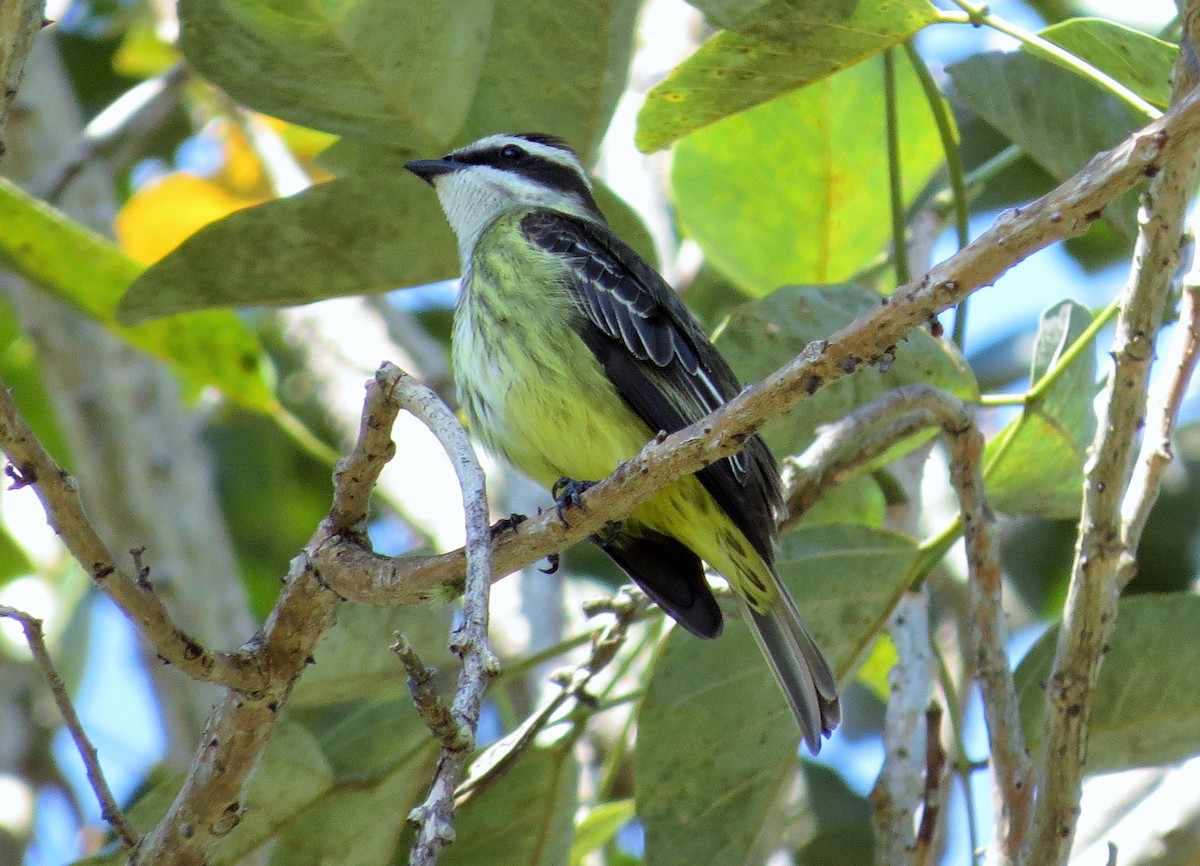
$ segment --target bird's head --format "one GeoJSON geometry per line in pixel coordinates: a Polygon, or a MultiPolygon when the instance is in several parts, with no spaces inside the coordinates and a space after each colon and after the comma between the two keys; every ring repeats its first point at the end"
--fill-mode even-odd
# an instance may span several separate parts
{"type": "Polygon", "coordinates": [[[440,159],[410,161],[405,165],[407,169],[434,187],[465,258],[469,256],[483,230],[502,214],[515,209],[542,208],[560,211],[594,220],[603,220],[592,195],[591,183],[577,155],[559,138],[539,133],[491,135],[448,153],[440,159]]]}

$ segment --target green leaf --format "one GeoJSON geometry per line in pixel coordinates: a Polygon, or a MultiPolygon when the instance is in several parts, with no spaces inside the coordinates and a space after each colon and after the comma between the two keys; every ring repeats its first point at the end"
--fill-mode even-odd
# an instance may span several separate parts
{"type": "Polygon", "coordinates": [[[232,863],[256,848],[277,832],[279,827],[318,801],[333,788],[335,779],[331,767],[311,733],[303,726],[292,721],[284,721],[277,727],[267,748],[245,799],[243,817],[223,843],[216,859],[216,863],[232,863]]]}
{"type": "MultiPolygon", "coordinates": [[[[306,303],[329,297],[387,291],[456,277],[460,271],[457,247],[432,189],[405,171],[364,174],[325,182],[299,194],[235,212],[202,228],[156,264],[148,268],[121,299],[117,314],[126,323],[211,307],[306,303]]],[[[653,261],[653,245],[638,216],[597,183],[597,199],[613,219],[614,227],[653,261]]]]}
{"type": "MultiPolygon", "coordinates": [[[[1200,598],[1191,592],[1136,596],[1120,599],[1118,619],[1097,682],[1089,724],[1087,772],[1098,773],[1143,766],[1174,763],[1200,752],[1200,643],[1194,639],[1200,626],[1200,598]]],[[[1051,673],[1058,632],[1057,626],[1042,636],[1020,664],[1015,674],[1022,721],[1028,746],[1035,755],[1041,751],[1045,708],[1045,683],[1051,673]]]]}
{"type": "Polygon", "coordinates": [[[573,754],[575,737],[572,733],[551,743],[535,743],[498,781],[471,795],[456,811],[454,844],[445,849],[439,860],[441,866],[554,866],[566,862],[570,852],[577,795],[578,767],[573,754]]]}
{"type": "Polygon", "coordinates": [[[873,862],[874,839],[871,822],[871,804],[866,798],[854,792],[832,768],[807,762],[803,766],[807,817],[813,824],[813,831],[796,853],[796,866],[859,866],[873,862]]]}
{"type": "Polygon", "coordinates": [[[316,736],[338,780],[328,793],[306,810],[295,813],[281,830],[269,862],[283,866],[299,866],[336,863],[340,866],[383,866],[390,861],[405,827],[407,815],[426,793],[439,750],[407,696],[391,701],[361,705],[341,717],[337,707],[328,708],[326,723],[315,726],[316,736]]]}
{"type": "MultiPolygon", "coordinates": [[[[657,866],[705,863],[749,863],[778,843],[780,809],[786,805],[798,759],[799,733],[772,674],[744,623],[733,617],[718,640],[700,641],[676,628],[666,639],[655,661],[638,716],[638,739],[635,767],[638,815],[645,825],[647,860],[657,866]]],[[[906,574],[918,554],[914,540],[900,534],[854,526],[800,528],[784,538],[777,566],[839,678],[845,676],[879,630],[906,586],[906,574]]]]}
{"type": "Polygon", "coordinates": [[[602,4],[589,0],[526,0],[498,4],[493,20],[490,42],[467,119],[457,138],[459,144],[496,132],[549,131],[566,139],[590,162],[597,150],[627,79],[639,6],[638,0],[614,0],[602,4]]]}
{"type": "Polygon", "coordinates": [[[885,494],[873,476],[865,474],[849,478],[828,493],[802,515],[801,524],[809,526],[838,523],[851,523],[882,527],[886,510],[885,494]]]}
{"type": "MultiPolygon", "coordinates": [[[[333,788],[335,781],[331,768],[310,732],[303,725],[285,719],[278,725],[266,750],[242,805],[244,810],[241,820],[221,845],[213,862],[217,864],[233,863],[262,844],[298,813],[316,803],[333,788]]],[[[165,816],[183,782],[183,773],[170,773],[155,781],[128,812],[131,822],[139,832],[148,832],[165,816]]]]}
{"type": "Polygon", "coordinates": [[[295,195],[235,212],[202,228],[142,275],[121,300],[117,313],[125,323],[208,307],[265,304],[301,304],[328,297],[375,292],[451,278],[459,272],[456,248],[432,190],[407,173],[403,176],[364,176],[332,180],[295,195]]]}
{"type": "MultiPolygon", "coordinates": [[[[1092,402],[1096,391],[1094,354],[1090,343],[1061,371],[1036,405],[1027,405],[1023,413],[988,443],[985,452],[985,478],[991,505],[1002,512],[1050,517],[1073,517],[1079,513],[1084,463],[1097,424],[1092,402]]],[[[1030,380],[1035,385],[1055,366],[1091,323],[1090,311],[1072,301],[1062,301],[1043,312],[1031,365],[1030,380]]]]}
{"type": "MultiPolygon", "coordinates": [[[[852,66],[905,39],[936,19],[937,11],[925,0],[826,0],[817,4],[806,0],[775,0],[733,15],[733,4],[720,3],[718,18],[737,28],[714,35],[649,93],[638,119],[637,146],[644,151],[658,150],[704,126],[766,102],[852,66]]],[[[784,146],[805,147],[793,139],[791,125],[776,127],[790,133],[778,136],[784,146]]],[[[863,106],[850,102],[845,107],[861,120],[864,116],[863,106]]]]}
{"type": "MultiPolygon", "coordinates": [[[[389,861],[409,811],[428,784],[438,749],[408,698],[365,709],[382,708],[382,713],[327,707],[325,718],[308,711],[308,722],[292,716],[279,723],[254,775],[244,803],[242,819],[220,846],[212,863],[219,865],[236,863],[274,837],[270,863],[303,864],[336,863],[346,866],[381,866],[389,861]]],[[[171,774],[156,781],[127,813],[136,828],[145,833],[166,814],[183,781],[182,774],[171,774]]],[[[85,861],[91,864],[125,862],[104,857],[85,861]]]]}
{"type": "Polygon", "coordinates": [[[402,769],[366,783],[355,783],[346,790],[325,798],[301,814],[282,831],[271,851],[269,863],[276,866],[385,866],[390,862],[405,825],[407,814],[423,794],[432,773],[433,762],[431,754],[428,761],[415,765],[407,765],[402,769]]]}
{"type": "Polygon", "coordinates": [[[168,363],[179,375],[193,384],[214,386],[239,403],[253,409],[270,413],[278,409],[264,374],[266,358],[256,337],[230,312],[215,312],[124,328],[117,325],[113,315],[117,300],[139,273],[141,267],[123,254],[113,243],[91,231],[0,177],[0,261],[59,299],[101,322],[134,346],[168,363]]]}
{"type": "Polygon", "coordinates": [[[570,866],[582,866],[584,857],[608,844],[616,835],[619,830],[635,816],[635,807],[632,799],[614,801],[601,803],[591,808],[575,829],[568,862],[570,866]]]}
{"type": "MultiPolygon", "coordinates": [[[[789,286],[735,310],[715,341],[743,381],[757,382],[799,354],[811,340],[822,339],[880,305],[880,295],[860,286],[849,284],[837,286],[789,286]]],[[[978,396],[974,378],[966,362],[948,340],[933,337],[928,331],[918,328],[896,347],[894,361],[886,368],[867,366],[824,386],[786,415],[763,428],[769,444],[780,455],[800,453],[812,441],[817,427],[838,419],[901,385],[920,382],[934,385],[970,401],[978,396]]]]}
{"type": "Polygon", "coordinates": [[[298,711],[299,715],[313,731],[338,778],[347,780],[381,777],[394,769],[398,764],[424,760],[437,750],[428,730],[416,713],[411,697],[397,688],[392,698],[356,701],[346,704],[331,704],[298,711]]]}
{"type": "Polygon", "coordinates": [[[1073,18],[1041,31],[1039,35],[1074,54],[1108,75],[1154,105],[1164,109],[1170,104],[1170,77],[1179,52],[1178,47],[1142,32],[1111,21],[1097,18],[1073,18]]]}
{"type": "Polygon", "coordinates": [[[888,675],[898,661],[898,654],[896,648],[889,635],[883,633],[874,643],[856,673],[856,681],[868,689],[882,702],[886,702],[890,694],[890,686],[888,682],[888,675]]]}
{"type": "Polygon", "coordinates": [[[308,2],[297,0],[183,0],[179,5],[182,50],[195,68],[242,103],[269,114],[329,132],[354,134],[415,146],[434,147],[449,142],[466,117],[485,55],[494,0],[461,0],[451,14],[434,0],[355,0],[308,2]]]}
{"type": "MultiPolygon", "coordinates": [[[[499,4],[493,14],[486,52],[466,120],[448,145],[460,146],[486,134],[545,130],[560,136],[577,149],[587,164],[593,160],[627,77],[638,5],[635,0],[595,3],[590,0],[532,0],[528,2],[499,4]]],[[[319,162],[340,173],[402,171],[403,161],[420,156],[442,155],[443,148],[416,148],[409,142],[347,137],[337,142],[320,155],[319,162]]]]}
{"type": "MultiPolygon", "coordinates": [[[[1132,109],[1088,79],[1024,52],[978,54],[947,68],[957,92],[970,109],[1014,143],[1053,176],[1062,181],[1076,172],[1098,152],[1112,148],[1147,120],[1132,109]]],[[[1105,209],[1105,215],[1127,238],[1136,234],[1136,194],[1130,192],[1105,209]]]]}
{"type": "MultiPolygon", "coordinates": [[[[714,27],[732,29],[740,21],[745,20],[771,2],[771,0],[690,0],[689,4],[701,11],[704,15],[707,23],[714,27]]],[[[833,1],[844,5],[848,0],[835,0],[833,1]]],[[[850,7],[854,5],[855,0],[849,0],[850,7]]]]}
{"type": "Polygon", "coordinates": [[[456,663],[447,646],[452,608],[448,603],[429,602],[418,606],[384,609],[346,602],[339,607],[337,624],[323,636],[314,653],[314,664],[308,667],[295,688],[291,703],[294,708],[346,701],[379,693],[381,689],[391,688],[397,694],[404,694],[406,676],[399,661],[389,648],[396,632],[402,633],[428,665],[438,667],[456,663]]]}
{"type": "MultiPolygon", "coordinates": [[[[886,248],[891,238],[882,72],[877,62],[858,66],[692,134],[676,147],[672,176],[680,224],[704,249],[707,259],[746,292],[758,298],[787,283],[833,283],[851,278],[886,248]]],[[[908,64],[898,64],[896,71],[904,201],[912,202],[942,163],[943,152],[936,126],[920,85],[908,64]]]]}
{"type": "MultiPolygon", "coordinates": [[[[13,537],[6,526],[0,525],[0,589],[12,579],[32,573],[34,567],[25,550],[13,537]]],[[[78,639],[73,635],[73,640],[78,639]]]]}

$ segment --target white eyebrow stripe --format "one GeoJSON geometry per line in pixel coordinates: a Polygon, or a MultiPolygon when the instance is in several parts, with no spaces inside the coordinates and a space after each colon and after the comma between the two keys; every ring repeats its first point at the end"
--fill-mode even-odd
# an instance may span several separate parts
{"type": "Polygon", "coordinates": [[[451,152],[450,156],[475,154],[490,150],[498,149],[510,144],[518,146],[530,154],[539,158],[571,169],[577,172],[590,184],[590,178],[575,154],[569,150],[529,140],[518,135],[496,134],[484,138],[451,152]]]}

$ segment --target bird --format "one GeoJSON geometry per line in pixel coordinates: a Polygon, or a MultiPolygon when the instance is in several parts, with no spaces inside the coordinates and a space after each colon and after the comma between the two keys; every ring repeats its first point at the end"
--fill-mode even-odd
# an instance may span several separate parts
{"type": "MultiPolygon", "coordinates": [[[[741,383],[689,310],[658,272],[615,234],[595,202],[591,180],[576,153],[559,137],[543,133],[491,134],[435,159],[412,160],[405,167],[433,187],[458,244],[462,273],[454,315],[452,355],[456,391],[469,427],[485,448],[553,491],[563,509],[589,482],[606,477],[661,432],[673,433],[708,415],[741,391],[741,383]]],[[[738,453],[668,485],[591,539],[673,620],[698,638],[715,639],[722,631],[723,615],[703,570],[705,562],[726,579],[797,720],[804,741],[813,755],[841,721],[836,679],[774,567],[777,523],[784,507],[778,465],[759,435],[749,436],[738,453]]]]}

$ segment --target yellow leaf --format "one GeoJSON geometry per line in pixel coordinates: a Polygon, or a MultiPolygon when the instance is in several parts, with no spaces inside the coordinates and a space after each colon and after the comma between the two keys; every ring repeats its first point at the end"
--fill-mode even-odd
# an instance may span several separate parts
{"type": "Polygon", "coordinates": [[[270,197],[272,193],[270,182],[263,169],[260,157],[241,129],[228,121],[221,121],[220,134],[224,148],[224,161],[213,180],[225,188],[231,193],[249,198],[270,197]]]}
{"type": "Polygon", "coordinates": [[[154,22],[148,13],[137,17],[127,30],[113,58],[113,69],[121,75],[133,78],[145,78],[160,74],[179,61],[180,55],[175,47],[161,38],[156,31],[154,22]]]}
{"type": "Polygon", "coordinates": [[[259,199],[244,198],[232,195],[217,184],[189,173],[178,172],[169,175],[138,191],[125,204],[115,217],[114,228],[119,245],[131,258],[144,265],[151,265],[173,250],[186,238],[204,226],[239,209],[258,203],[259,199]]]}

